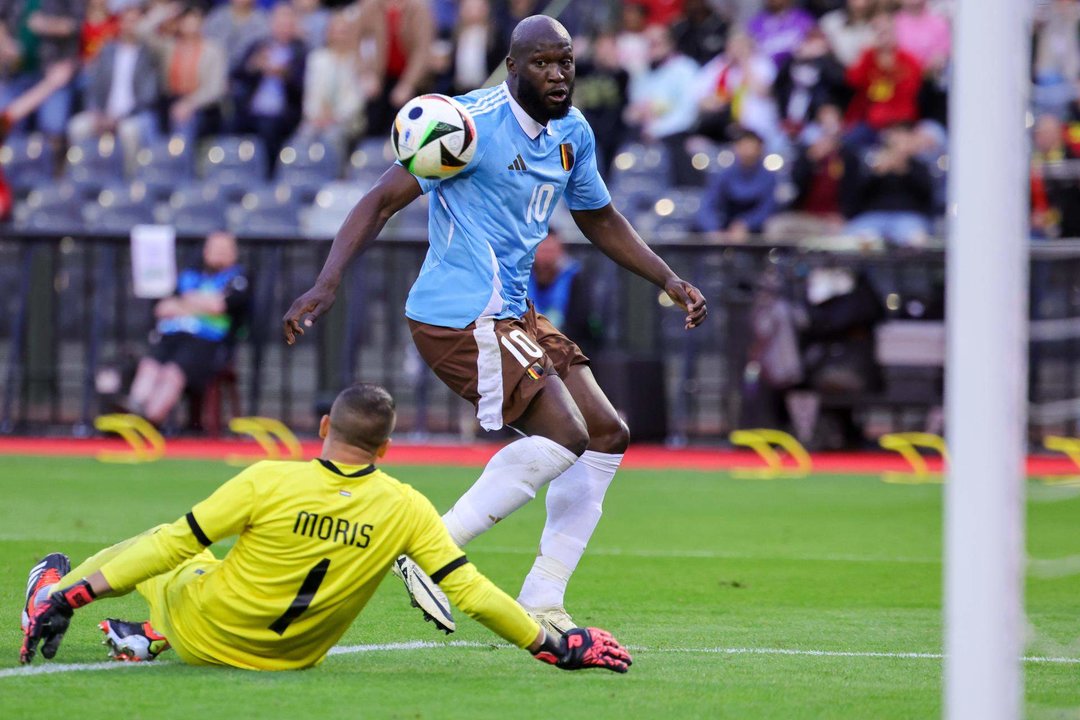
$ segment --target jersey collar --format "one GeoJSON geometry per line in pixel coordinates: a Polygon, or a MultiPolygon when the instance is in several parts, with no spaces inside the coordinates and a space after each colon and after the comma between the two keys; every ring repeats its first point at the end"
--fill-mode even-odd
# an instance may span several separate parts
{"type": "Polygon", "coordinates": [[[352,478],[361,477],[373,473],[376,469],[375,465],[369,465],[360,469],[352,473],[345,473],[332,462],[322,458],[317,458],[318,462],[326,469],[340,476],[352,478]]]}
{"type": "Polygon", "coordinates": [[[547,125],[542,125],[530,116],[520,105],[509,90],[507,83],[503,82],[506,87],[506,94],[508,98],[509,105],[518,123],[524,132],[533,140],[537,139],[541,133],[546,131],[549,136],[553,134],[550,121],[547,125]]]}

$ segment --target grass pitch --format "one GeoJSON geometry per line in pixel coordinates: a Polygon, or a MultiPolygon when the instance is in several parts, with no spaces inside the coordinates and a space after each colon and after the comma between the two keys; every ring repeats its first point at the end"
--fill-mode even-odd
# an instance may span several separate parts
{"type": "MultiPolygon", "coordinates": [[[[721,473],[623,470],[609,493],[604,519],[571,585],[567,605],[578,620],[607,627],[634,650],[635,663],[629,675],[563,672],[541,665],[460,614],[455,646],[421,620],[392,576],[342,640],[342,650],[316,669],[283,674],[186,667],[168,653],[156,663],[23,676],[15,673],[26,570],[47,551],[63,550],[77,562],[98,549],[157,523],[173,521],[235,471],[221,463],[170,460],[143,466],[109,466],[82,459],[2,457],[0,466],[0,648],[0,716],[14,720],[61,712],[83,718],[465,718],[931,718],[941,716],[941,648],[941,485],[885,485],[873,476],[816,476],[804,480],[740,481],[721,473]],[[415,640],[441,644],[416,648],[415,640]]],[[[1080,659],[1080,490],[1030,484],[1027,547],[1032,560],[1027,587],[1030,656],[1080,659]]],[[[531,563],[544,518],[542,504],[536,501],[469,546],[469,557],[495,582],[514,595],[531,563]]],[[[1026,662],[1028,718],[1080,718],[1080,664],[1026,662]]],[[[95,622],[106,616],[142,620],[147,611],[136,594],[80,610],[56,660],[33,667],[98,664],[105,659],[95,622]]],[[[398,467],[386,469],[427,494],[443,510],[468,486],[477,471],[465,468],[398,467]]]]}

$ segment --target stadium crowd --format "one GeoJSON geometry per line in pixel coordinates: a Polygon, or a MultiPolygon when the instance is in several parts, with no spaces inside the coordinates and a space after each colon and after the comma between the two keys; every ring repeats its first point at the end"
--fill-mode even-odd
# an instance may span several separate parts
{"type": "MultiPolygon", "coordinates": [[[[617,199],[631,209],[651,210],[640,190],[646,177],[654,193],[657,170],[692,200],[654,218],[656,227],[702,232],[705,239],[739,241],[759,232],[775,237],[846,233],[904,245],[921,245],[932,235],[944,206],[951,0],[611,0],[569,3],[559,16],[575,38],[578,66],[575,101],[597,132],[599,156],[617,199]]],[[[236,136],[257,137],[260,172],[268,185],[285,180],[276,168],[290,143],[325,148],[335,162],[322,164],[328,182],[346,175],[349,153],[369,139],[382,140],[397,108],[423,90],[459,94],[484,84],[499,70],[513,24],[547,5],[539,0],[215,0],[0,0],[0,130],[16,138],[36,130],[41,145],[22,145],[2,156],[14,191],[0,190],[0,215],[10,216],[13,203],[35,188],[71,177],[71,148],[114,135],[122,154],[121,178],[140,179],[139,151],[179,137],[170,150],[194,157],[200,144],[236,136]],[[29,173],[16,156],[27,147],[30,158],[52,166],[29,173]]],[[[1033,98],[1032,228],[1037,237],[1077,236],[1080,183],[1044,169],[1080,151],[1080,0],[1037,2],[1032,70],[1033,98]]],[[[101,180],[75,189],[91,198],[108,184],[101,180]]]]}

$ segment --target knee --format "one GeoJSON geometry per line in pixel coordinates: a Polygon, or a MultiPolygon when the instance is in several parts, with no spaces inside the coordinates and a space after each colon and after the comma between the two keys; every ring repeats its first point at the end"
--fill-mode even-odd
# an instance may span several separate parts
{"type": "Polygon", "coordinates": [[[597,452],[611,454],[621,454],[625,452],[630,442],[630,434],[627,425],[617,415],[608,418],[594,430],[590,434],[588,449],[597,452]]]}
{"type": "Polygon", "coordinates": [[[567,449],[576,456],[580,457],[590,447],[590,437],[585,421],[580,415],[565,419],[556,432],[551,433],[550,439],[567,449]]]}

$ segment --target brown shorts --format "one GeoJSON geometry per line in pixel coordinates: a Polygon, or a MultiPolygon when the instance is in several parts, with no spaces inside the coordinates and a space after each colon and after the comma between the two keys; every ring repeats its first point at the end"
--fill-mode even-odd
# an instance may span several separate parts
{"type": "Polygon", "coordinates": [[[426,363],[450,389],[476,406],[480,425],[487,430],[496,430],[520,417],[544,385],[546,375],[555,374],[564,378],[571,366],[590,362],[577,346],[530,306],[528,312],[520,318],[501,319],[481,318],[462,330],[426,324],[409,319],[413,340],[419,353],[426,363]]]}

